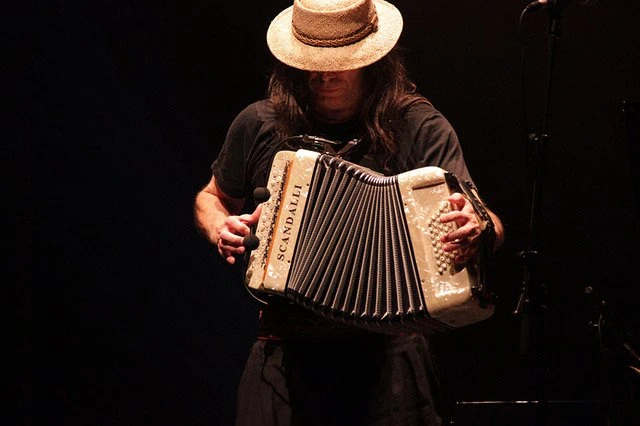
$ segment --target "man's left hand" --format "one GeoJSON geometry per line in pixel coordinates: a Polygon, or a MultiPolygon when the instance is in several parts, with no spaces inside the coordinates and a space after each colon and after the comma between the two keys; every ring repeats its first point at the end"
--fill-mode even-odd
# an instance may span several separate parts
{"type": "Polygon", "coordinates": [[[455,223],[458,228],[441,238],[443,245],[443,251],[450,252],[458,251],[454,261],[460,264],[466,262],[474,256],[478,250],[480,242],[481,227],[472,205],[466,197],[459,193],[453,193],[448,198],[452,210],[441,215],[440,222],[445,223],[455,223]]]}

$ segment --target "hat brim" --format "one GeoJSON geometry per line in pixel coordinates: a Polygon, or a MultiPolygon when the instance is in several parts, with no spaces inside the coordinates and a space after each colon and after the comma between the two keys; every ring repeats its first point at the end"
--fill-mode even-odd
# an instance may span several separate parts
{"type": "Polygon", "coordinates": [[[395,6],[383,0],[373,0],[378,18],[378,30],[372,33],[360,41],[349,45],[338,47],[315,47],[303,43],[295,37],[291,29],[292,23],[293,6],[284,10],[272,20],[267,32],[267,43],[270,50],[277,59],[288,65],[301,70],[326,72],[335,71],[343,71],[361,68],[377,61],[387,54],[396,44],[402,31],[403,23],[401,14],[395,6]]]}

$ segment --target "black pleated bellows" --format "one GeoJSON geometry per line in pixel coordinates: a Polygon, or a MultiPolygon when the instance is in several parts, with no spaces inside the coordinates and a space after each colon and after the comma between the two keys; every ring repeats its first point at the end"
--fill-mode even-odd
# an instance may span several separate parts
{"type": "Polygon", "coordinates": [[[428,316],[412,250],[401,197],[396,176],[386,177],[374,174],[364,168],[334,157],[321,155],[318,159],[310,186],[306,205],[290,270],[286,293],[287,297],[324,315],[364,325],[391,325],[428,316]]]}

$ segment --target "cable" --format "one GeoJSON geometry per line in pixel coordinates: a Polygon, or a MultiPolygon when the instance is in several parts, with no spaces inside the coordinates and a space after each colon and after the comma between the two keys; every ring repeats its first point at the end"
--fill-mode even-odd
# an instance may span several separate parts
{"type": "Polygon", "coordinates": [[[606,356],[606,352],[603,329],[604,325],[604,315],[600,312],[598,319],[597,331],[599,347],[603,365],[602,371],[603,373],[603,378],[607,391],[608,406],[610,418],[608,422],[608,426],[613,426],[616,424],[615,401],[613,395],[613,391],[609,372],[608,357],[606,356]]]}

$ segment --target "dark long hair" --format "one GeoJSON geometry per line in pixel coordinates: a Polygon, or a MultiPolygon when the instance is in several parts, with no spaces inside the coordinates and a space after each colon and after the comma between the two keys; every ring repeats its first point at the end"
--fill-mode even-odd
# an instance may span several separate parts
{"type": "MultiPolygon", "coordinates": [[[[412,103],[421,102],[430,103],[425,97],[417,93],[416,86],[409,78],[400,49],[396,47],[380,60],[364,68],[365,95],[360,113],[364,128],[365,135],[374,150],[394,154],[398,147],[395,123],[402,118],[402,111],[412,103]]],[[[311,109],[311,99],[306,78],[306,72],[290,67],[278,61],[271,72],[267,91],[267,96],[275,106],[277,120],[276,131],[283,138],[297,134],[310,127],[309,116],[311,109]]]]}

